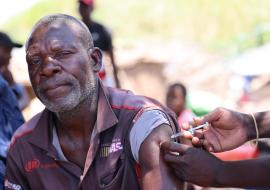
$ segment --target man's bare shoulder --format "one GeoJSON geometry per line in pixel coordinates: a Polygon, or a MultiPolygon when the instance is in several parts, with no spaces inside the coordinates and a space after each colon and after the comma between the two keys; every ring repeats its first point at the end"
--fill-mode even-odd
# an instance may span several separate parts
{"type": "Polygon", "coordinates": [[[163,154],[160,148],[160,144],[164,141],[169,141],[171,136],[173,132],[171,128],[168,124],[162,124],[151,132],[151,133],[145,140],[142,144],[139,153],[139,161],[142,171],[142,177],[143,189],[147,189],[151,188],[156,189],[183,189],[183,182],[175,178],[172,173],[168,165],[164,160],[162,154],[163,154]]]}
{"type": "Polygon", "coordinates": [[[159,145],[164,141],[166,141],[170,140],[170,136],[174,133],[173,132],[171,128],[168,124],[162,124],[151,132],[151,133],[144,141],[141,146],[139,153],[140,164],[144,164],[154,167],[156,163],[157,165],[159,162],[159,155],[161,154],[159,145]]]}

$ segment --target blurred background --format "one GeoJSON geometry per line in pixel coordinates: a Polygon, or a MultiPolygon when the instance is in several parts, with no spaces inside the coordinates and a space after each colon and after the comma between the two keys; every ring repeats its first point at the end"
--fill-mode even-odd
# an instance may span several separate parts
{"type": "MultiPolygon", "coordinates": [[[[166,93],[169,85],[173,83],[182,83],[187,89],[186,106],[196,115],[200,116],[219,106],[223,106],[243,112],[253,112],[266,110],[270,108],[270,0],[149,0],[94,0],[94,6],[93,19],[105,25],[113,39],[115,61],[118,68],[118,76],[122,88],[131,90],[138,94],[149,96],[157,99],[166,104],[166,93]]],[[[78,11],[78,0],[11,0],[7,1],[1,0],[0,13],[0,30],[8,33],[13,40],[24,44],[34,24],[43,16],[53,13],[65,13],[80,18],[78,11]]],[[[43,109],[42,105],[35,97],[32,91],[28,76],[24,48],[13,49],[10,69],[17,83],[21,83],[27,90],[30,100],[23,113],[27,120],[43,109]]],[[[105,66],[108,76],[112,76],[112,65],[105,61],[105,66]]]]}

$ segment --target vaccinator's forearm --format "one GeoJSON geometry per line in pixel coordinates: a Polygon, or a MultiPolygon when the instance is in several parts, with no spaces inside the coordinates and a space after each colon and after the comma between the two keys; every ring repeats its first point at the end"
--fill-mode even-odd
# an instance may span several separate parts
{"type": "Polygon", "coordinates": [[[220,172],[218,173],[216,183],[218,184],[213,184],[214,186],[221,187],[228,187],[249,188],[270,187],[270,179],[269,175],[270,167],[270,156],[266,156],[266,157],[250,160],[236,161],[232,161],[224,162],[222,167],[220,168],[220,172]]]}

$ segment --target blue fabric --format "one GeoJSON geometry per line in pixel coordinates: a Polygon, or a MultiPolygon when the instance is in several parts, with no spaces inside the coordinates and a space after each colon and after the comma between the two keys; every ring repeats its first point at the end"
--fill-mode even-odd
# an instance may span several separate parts
{"type": "Polygon", "coordinates": [[[4,161],[3,163],[0,159],[0,190],[3,190],[4,188],[4,178],[5,170],[5,166],[4,161]]]}
{"type": "Polygon", "coordinates": [[[5,172],[5,165],[3,161],[6,159],[7,150],[9,146],[11,139],[12,136],[16,129],[24,123],[24,120],[18,105],[15,95],[11,89],[8,84],[0,74],[0,159],[1,157],[0,164],[0,190],[4,189],[3,188],[3,183],[5,172]]]}
{"type": "Polygon", "coordinates": [[[12,136],[16,129],[24,123],[24,120],[20,110],[18,106],[17,100],[14,94],[8,84],[3,78],[0,74],[0,156],[5,158],[6,156],[6,151],[9,145],[12,136]]]}

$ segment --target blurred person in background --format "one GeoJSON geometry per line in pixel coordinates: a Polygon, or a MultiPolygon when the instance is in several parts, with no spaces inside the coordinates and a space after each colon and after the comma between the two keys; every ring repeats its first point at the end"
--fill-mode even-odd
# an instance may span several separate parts
{"type": "Polygon", "coordinates": [[[10,62],[12,49],[15,48],[21,48],[22,46],[21,44],[13,42],[7,34],[3,32],[0,32],[0,72],[3,78],[6,80],[16,96],[17,99],[21,110],[25,108],[29,103],[30,100],[28,95],[23,85],[20,84],[15,82],[10,70],[9,69],[10,62]]]}
{"type": "MultiPolygon", "coordinates": [[[[270,170],[270,156],[268,155],[256,159],[236,161],[223,161],[206,151],[201,149],[171,142],[164,142],[161,146],[165,152],[164,159],[171,164],[171,165],[179,179],[187,181],[201,186],[210,187],[228,187],[270,189],[270,184],[269,176],[270,170]],[[169,152],[178,152],[180,156],[175,156],[169,152]]],[[[202,131],[198,131],[193,135],[189,133],[185,133],[185,138],[191,138],[194,145],[198,147],[202,147],[211,152],[222,152],[236,148],[248,141],[260,138],[270,138],[270,111],[260,112],[254,114],[254,115],[239,112],[223,108],[218,108],[200,119],[196,119],[196,125],[192,124],[194,126],[209,122],[210,126],[202,131]]],[[[187,130],[191,127],[189,125],[182,126],[187,130]]]]}
{"type": "MultiPolygon", "coordinates": [[[[83,21],[89,29],[92,35],[95,47],[99,48],[108,55],[113,68],[114,82],[116,87],[120,89],[120,83],[118,77],[118,69],[115,62],[113,47],[111,34],[110,33],[103,25],[97,22],[93,21],[92,14],[94,10],[94,0],[79,0],[79,12],[83,21]]],[[[106,75],[106,71],[104,67],[104,62],[101,71],[99,72],[99,76],[106,85],[112,86],[110,83],[108,76],[106,75]]]]}
{"type": "Polygon", "coordinates": [[[173,111],[174,111],[177,117],[179,126],[187,122],[192,121],[195,115],[194,114],[190,109],[186,108],[186,100],[187,92],[186,88],[183,84],[179,83],[175,83],[171,85],[168,88],[166,96],[166,105],[173,111]]]}
{"type": "Polygon", "coordinates": [[[10,63],[11,52],[14,47],[20,48],[23,45],[13,42],[10,38],[6,33],[0,32],[0,190],[4,189],[3,188],[3,180],[5,172],[5,167],[7,150],[8,148],[13,134],[18,127],[24,123],[24,120],[20,109],[25,107],[27,101],[24,101],[24,88],[20,85],[15,82],[11,73],[8,67],[10,63]],[[19,106],[17,100],[21,102],[21,106],[19,106]]]}
{"type": "Polygon", "coordinates": [[[5,167],[7,151],[11,141],[11,138],[16,129],[20,127],[24,122],[24,119],[18,106],[17,100],[14,93],[13,92],[5,79],[3,78],[1,72],[0,74],[0,190],[3,189],[3,177],[5,173],[5,167]]]}

